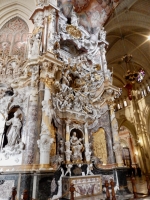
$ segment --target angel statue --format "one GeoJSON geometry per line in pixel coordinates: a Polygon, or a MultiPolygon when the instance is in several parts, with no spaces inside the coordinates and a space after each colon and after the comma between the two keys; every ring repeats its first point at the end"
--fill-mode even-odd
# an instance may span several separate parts
{"type": "Polygon", "coordinates": [[[14,115],[14,117],[7,121],[6,122],[6,126],[10,126],[9,127],[7,135],[7,138],[8,142],[7,146],[11,146],[9,147],[16,145],[20,138],[20,130],[22,126],[22,124],[19,118],[19,114],[21,113],[15,112],[14,115]]]}

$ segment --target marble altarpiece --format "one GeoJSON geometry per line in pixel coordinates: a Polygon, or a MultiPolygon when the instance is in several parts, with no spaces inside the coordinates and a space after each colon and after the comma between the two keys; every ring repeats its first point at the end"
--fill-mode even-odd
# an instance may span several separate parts
{"type": "MultiPolygon", "coordinates": [[[[82,193],[84,187],[84,196],[89,187],[93,187],[91,195],[96,194],[101,194],[105,179],[110,178],[117,180],[117,169],[123,169],[122,156],[122,151],[119,140],[118,133],[118,127],[113,107],[113,102],[121,93],[120,89],[112,85],[112,72],[107,68],[106,55],[106,51],[108,44],[106,40],[106,33],[102,25],[107,16],[104,8],[99,18],[99,27],[93,20],[91,27],[84,25],[83,20],[79,14],[81,9],[86,9],[86,5],[69,4],[68,11],[61,1],[37,1],[37,6],[31,17],[34,27],[32,34],[28,36],[25,22],[19,18],[15,18],[2,29],[0,33],[5,37],[0,44],[1,53],[0,60],[0,72],[1,80],[0,84],[1,88],[0,93],[0,112],[5,123],[1,129],[0,142],[0,171],[7,175],[3,175],[4,179],[12,173],[16,174],[14,181],[15,185],[20,184],[18,194],[18,198],[23,187],[27,187],[32,198],[47,199],[49,198],[54,199],[59,197],[66,192],[70,179],[76,186],[76,190],[82,193]],[[13,32],[17,27],[24,27],[23,31],[19,34],[10,38],[9,34],[6,34],[6,28],[10,30],[15,25],[13,32]],[[41,186],[48,183],[50,188],[40,190],[41,186]],[[24,170],[28,175],[22,175],[20,179],[18,173],[20,173],[24,170]],[[13,48],[11,41],[15,41],[15,51],[13,48]],[[88,180],[89,186],[84,185],[88,180]],[[96,188],[92,183],[96,182],[96,188]],[[49,173],[47,177],[44,172],[49,173]],[[39,178],[42,173],[44,174],[39,178]]],[[[118,185],[119,188],[119,181],[116,181],[118,185]]]]}

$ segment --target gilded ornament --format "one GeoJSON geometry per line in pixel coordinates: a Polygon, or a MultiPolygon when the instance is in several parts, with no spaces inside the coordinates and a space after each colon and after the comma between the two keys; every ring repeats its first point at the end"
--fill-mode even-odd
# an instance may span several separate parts
{"type": "Polygon", "coordinates": [[[54,84],[54,80],[51,78],[47,77],[45,78],[41,78],[41,81],[45,83],[45,84],[48,88],[52,88],[50,87],[54,84]]]}
{"type": "Polygon", "coordinates": [[[52,18],[50,14],[48,17],[48,22],[51,22],[51,18],[52,18]]]}
{"type": "Polygon", "coordinates": [[[107,150],[106,145],[105,132],[103,128],[100,128],[97,132],[93,133],[93,143],[94,155],[100,159],[103,163],[104,164],[108,163],[107,162],[107,150]]]}
{"type": "Polygon", "coordinates": [[[82,34],[80,30],[75,26],[71,25],[67,25],[66,30],[68,33],[69,34],[73,37],[78,39],[82,37],[82,34]]]}
{"type": "Polygon", "coordinates": [[[50,130],[51,136],[54,140],[54,141],[51,145],[51,152],[50,153],[51,157],[56,155],[56,141],[55,132],[56,130],[53,124],[51,124],[50,128],[49,126],[50,130]]]}

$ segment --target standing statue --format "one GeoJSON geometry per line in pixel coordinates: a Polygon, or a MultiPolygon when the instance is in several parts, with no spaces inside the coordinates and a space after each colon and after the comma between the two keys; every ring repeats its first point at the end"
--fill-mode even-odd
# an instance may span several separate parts
{"type": "Polygon", "coordinates": [[[18,114],[16,111],[14,114],[14,117],[7,121],[6,120],[6,125],[9,126],[10,126],[7,136],[8,144],[6,145],[10,146],[14,146],[19,140],[20,136],[20,130],[22,126],[22,124],[18,116],[18,114]]]}
{"type": "Polygon", "coordinates": [[[32,37],[30,42],[31,46],[31,55],[34,56],[38,56],[40,52],[40,46],[41,42],[42,32],[38,31],[40,32],[38,32],[34,35],[32,37]]]}
{"type": "Polygon", "coordinates": [[[69,164],[65,167],[67,167],[67,172],[66,170],[65,177],[68,173],[69,175],[70,176],[71,176],[71,172],[72,164],[69,164]]]}

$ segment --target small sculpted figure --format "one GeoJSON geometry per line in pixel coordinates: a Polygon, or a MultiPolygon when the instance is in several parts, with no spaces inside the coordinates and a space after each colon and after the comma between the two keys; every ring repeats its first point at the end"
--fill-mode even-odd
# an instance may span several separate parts
{"type": "Polygon", "coordinates": [[[70,164],[67,165],[67,170],[65,174],[65,177],[68,173],[70,177],[71,175],[71,171],[72,165],[70,164]]]}

